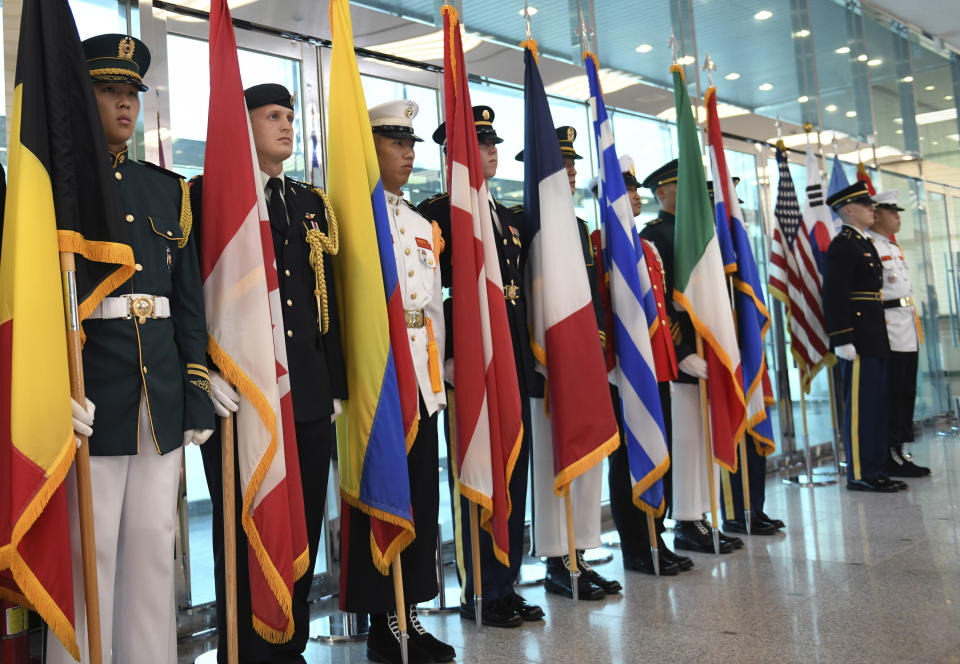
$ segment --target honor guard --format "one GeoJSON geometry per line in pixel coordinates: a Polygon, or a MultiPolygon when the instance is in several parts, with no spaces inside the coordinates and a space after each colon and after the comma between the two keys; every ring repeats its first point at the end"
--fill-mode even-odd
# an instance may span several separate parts
{"type": "MultiPolygon", "coordinates": [[[[546,575],[544,585],[547,592],[573,597],[569,565],[569,553],[564,502],[554,493],[553,439],[545,405],[546,382],[539,382],[531,406],[532,423],[533,523],[532,552],[533,557],[546,557],[546,575]]],[[[597,464],[573,480],[570,488],[574,515],[575,543],[578,567],[581,573],[578,579],[578,598],[594,600],[619,592],[623,588],[618,581],[604,578],[583,559],[585,549],[600,547],[601,527],[602,464],[597,464]]],[[[598,289],[597,262],[586,221],[577,218],[577,225],[600,336],[598,340],[603,345],[604,319],[598,289]]],[[[573,126],[561,126],[555,130],[569,180],[571,195],[575,194],[577,174],[575,160],[582,159],[573,146],[578,134],[573,126]]],[[[515,157],[517,161],[524,161],[522,149],[515,157]]]]}
{"type": "MultiPolygon", "coordinates": [[[[522,278],[525,249],[521,236],[522,210],[508,208],[495,199],[491,193],[488,200],[499,261],[508,321],[513,344],[522,410],[523,435],[509,489],[512,504],[519,507],[526,504],[531,424],[529,398],[542,378],[535,372],[527,325],[526,304],[522,278]]],[[[527,603],[514,589],[513,584],[519,573],[523,552],[524,509],[513,509],[509,518],[510,567],[506,567],[495,558],[490,536],[483,530],[480,535],[483,601],[481,621],[488,626],[517,627],[524,621],[539,621],[543,616],[542,608],[527,603]]],[[[472,564],[469,532],[467,500],[455,494],[453,501],[458,561],[462,594],[460,611],[462,617],[474,620],[472,564]]],[[[493,127],[494,110],[486,106],[473,106],[473,113],[484,177],[488,181],[496,175],[498,162],[498,144],[503,142],[493,127]]],[[[444,237],[450,237],[449,194],[439,194],[422,201],[418,208],[425,217],[437,221],[444,237]]],[[[451,335],[452,307],[448,298],[445,308],[447,324],[447,361],[452,362],[455,340],[451,335]]],[[[453,286],[449,252],[440,255],[443,287],[453,286]]],[[[444,122],[435,130],[431,139],[446,147],[446,127],[444,122]]],[[[445,418],[445,429],[449,446],[449,418],[445,418]]],[[[455,481],[451,473],[451,490],[456,493],[455,481]]]]}
{"type": "MultiPolygon", "coordinates": [[[[294,97],[280,84],[260,84],[244,91],[260,172],[260,177],[267,204],[276,264],[288,362],[291,395],[309,550],[308,572],[294,583],[292,598],[294,635],[286,644],[272,644],[263,639],[253,628],[248,563],[248,545],[243,528],[237,528],[237,621],[240,661],[249,663],[300,661],[309,635],[308,595],[319,545],[334,438],[332,422],[340,412],[340,401],[348,396],[331,257],[338,245],[335,218],[322,191],[283,175],[283,163],[293,152],[294,97]]],[[[218,662],[227,662],[227,637],[221,458],[220,432],[201,450],[213,508],[212,528],[218,623],[218,662]]],[[[238,410],[239,396],[218,371],[211,374],[216,413],[223,418],[238,410]]],[[[203,182],[202,175],[190,182],[194,216],[201,228],[203,182]]],[[[238,491],[234,508],[241,523],[242,497],[238,491]]]]}
{"type": "Polygon", "coordinates": [[[887,387],[889,347],[881,290],[883,286],[883,265],[868,231],[874,222],[874,203],[864,182],[860,181],[831,195],[826,201],[842,220],[843,226],[829,246],[826,258],[822,295],[827,329],[833,351],[839,359],[843,385],[844,419],[843,426],[847,463],[847,489],[861,491],[894,492],[907,485],[889,478],[885,472],[888,445],[887,418],[880,415],[887,409],[887,387]]]}
{"type": "MultiPolygon", "coordinates": [[[[667,475],[673,478],[664,486],[672,489],[671,515],[676,523],[674,529],[674,545],[679,549],[710,553],[714,551],[711,530],[703,515],[711,509],[708,472],[718,473],[718,467],[708,468],[704,452],[704,435],[697,380],[707,377],[707,363],[696,354],[695,331],[688,314],[674,306],[671,311],[671,328],[679,370],[678,379],[668,385],[661,383],[661,399],[671,457],[671,467],[667,475]]],[[[646,177],[642,185],[654,193],[660,208],[658,218],[648,223],[639,234],[655,245],[663,262],[667,297],[671,303],[673,291],[675,218],[678,174],[678,160],[671,160],[646,177]]],[[[744,545],[740,539],[720,533],[720,553],[727,553],[744,545]]]]}
{"type": "MultiPolygon", "coordinates": [[[[452,661],[456,656],[454,648],[430,635],[419,620],[416,604],[434,599],[438,592],[436,559],[439,522],[439,490],[438,413],[446,407],[442,360],[444,352],[445,330],[438,256],[443,252],[444,242],[437,224],[426,219],[405,199],[402,190],[414,169],[415,143],[421,141],[412,128],[419,106],[410,100],[397,100],[374,106],[369,111],[389,219],[398,279],[407,327],[407,335],[419,392],[419,429],[407,455],[413,521],[417,537],[401,553],[403,587],[409,634],[408,650],[409,664],[452,661]]],[[[370,613],[370,629],[366,643],[369,660],[401,664],[401,642],[392,577],[382,575],[373,564],[370,543],[371,534],[369,517],[358,509],[345,505],[342,526],[345,542],[341,557],[341,607],[351,612],[370,613]]]]}
{"type": "MultiPolygon", "coordinates": [[[[174,577],[177,502],[183,447],[190,442],[202,443],[211,435],[214,423],[208,371],[205,363],[206,333],[200,277],[186,183],[180,176],[147,163],[129,159],[126,143],[133,135],[140,109],[139,91],[148,90],[142,82],[150,63],[150,51],[142,41],[122,34],[106,34],[82,42],[99,109],[112,167],[136,264],[133,276],[105,298],[84,323],[86,338],[83,355],[86,396],[98,406],[97,423],[89,439],[103,661],[173,664],[177,659],[174,577]]],[[[49,640],[47,662],[73,662],[56,638],[49,640]]],[[[87,633],[77,620],[78,640],[87,633]]],[[[74,575],[75,583],[83,583],[79,570],[74,575]]],[[[82,604],[83,591],[75,592],[82,604]]]]}
{"type": "Polygon", "coordinates": [[[881,291],[890,351],[888,362],[888,435],[889,447],[885,470],[890,477],[918,477],[930,475],[930,468],[917,465],[903,455],[903,444],[914,440],[913,419],[918,367],[918,352],[921,339],[920,324],[913,298],[910,276],[902,249],[893,238],[901,229],[900,213],[904,210],[898,204],[899,194],[897,190],[876,194],[875,221],[869,232],[883,267],[883,282],[881,291]]]}
{"type": "MultiPolygon", "coordinates": [[[[770,518],[763,510],[765,499],[766,459],[759,452],[754,438],[748,432],[745,439],[751,510],[751,521],[749,535],[772,535],[786,526],[782,520],[770,518]]],[[[745,513],[741,467],[734,474],[721,467],[721,499],[720,503],[723,520],[723,530],[744,534],[748,533],[745,513]]],[[[712,205],[714,205],[714,186],[712,181],[707,181],[707,189],[712,205]]],[[[739,184],[740,178],[732,177],[734,188],[739,184]]]]}

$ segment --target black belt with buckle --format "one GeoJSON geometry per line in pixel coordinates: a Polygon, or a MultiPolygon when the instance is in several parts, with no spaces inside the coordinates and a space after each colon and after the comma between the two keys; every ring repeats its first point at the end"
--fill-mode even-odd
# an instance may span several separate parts
{"type": "Polygon", "coordinates": [[[915,304],[912,296],[907,296],[896,299],[883,301],[883,305],[884,309],[889,309],[912,306],[915,304]]]}

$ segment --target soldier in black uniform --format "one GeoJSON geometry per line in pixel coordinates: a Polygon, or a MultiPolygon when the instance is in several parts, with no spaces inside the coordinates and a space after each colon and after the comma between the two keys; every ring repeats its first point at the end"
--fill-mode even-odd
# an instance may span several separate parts
{"type": "MultiPolygon", "coordinates": [[[[509,488],[513,508],[508,520],[510,568],[496,560],[489,532],[480,531],[483,597],[482,620],[485,625],[516,628],[524,621],[539,621],[543,616],[542,608],[527,603],[514,589],[513,584],[518,575],[523,553],[523,535],[528,476],[531,422],[529,400],[541,378],[535,371],[527,324],[526,305],[522,279],[526,250],[521,235],[522,214],[501,204],[490,193],[489,200],[494,234],[497,247],[508,320],[513,344],[522,410],[523,437],[509,488]]],[[[454,496],[454,517],[456,522],[458,563],[462,592],[461,617],[474,618],[471,549],[467,519],[468,503],[465,498],[454,496]]],[[[489,181],[496,173],[498,158],[497,145],[503,141],[493,128],[494,111],[486,106],[474,106],[473,112],[485,178],[489,181]]],[[[418,208],[425,217],[438,223],[444,237],[450,238],[449,194],[438,194],[422,202],[418,208]]],[[[452,304],[449,299],[445,303],[447,330],[446,356],[451,363],[455,340],[452,335],[452,304]]],[[[443,287],[452,287],[451,252],[444,252],[440,258],[443,287]]],[[[440,145],[447,143],[445,122],[431,136],[440,145]]],[[[449,446],[449,419],[445,417],[445,431],[449,446]]]]}
{"type": "MultiPolygon", "coordinates": [[[[696,412],[674,413],[674,399],[670,391],[670,384],[660,383],[660,391],[667,436],[671,454],[671,466],[664,483],[671,515],[676,522],[674,530],[675,548],[703,552],[714,552],[710,527],[699,512],[698,505],[709,506],[709,497],[704,498],[704,488],[688,473],[695,472],[703,451],[702,443],[695,449],[680,449],[674,438],[675,422],[690,423],[700,419],[699,407],[696,412]]],[[[678,173],[678,162],[675,158],[646,177],[642,185],[654,192],[660,207],[658,218],[648,223],[640,232],[641,237],[650,241],[656,246],[663,263],[667,302],[673,295],[675,216],[678,173]]],[[[677,389],[688,390],[706,376],[706,362],[696,354],[695,331],[688,314],[675,308],[671,312],[671,330],[680,371],[676,383],[677,389]]],[[[727,536],[720,533],[720,553],[727,553],[744,545],[739,538],[727,536]]]]}
{"type": "MultiPolygon", "coordinates": [[[[283,313],[289,373],[309,549],[309,565],[305,574],[293,586],[292,605],[295,629],[292,639],[284,644],[269,644],[253,630],[248,571],[247,540],[242,528],[237,528],[237,581],[238,627],[240,662],[301,662],[309,634],[309,609],[307,600],[319,545],[334,438],[332,421],[340,412],[340,401],[347,396],[334,277],[330,255],[324,251],[321,266],[311,266],[307,231],[314,228],[326,234],[337,232],[328,225],[326,198],[322,191],[282,175],[283,162],[293,153],[294,99],[285,87],[277,84],[260,84],[244,91],[251,123],[270,220],[283,313]],[[325,307],[320,307],[314,289],[322,268],[327,294],[325,307]]],[[[221,440],[219,432],[202,450],[205,470],[213,507],[213,537],[218,615],[218,661],[226,662],[226,632],[221,465],[221,440]]],[[[236,410],[240,397],[217,371],[211,377],[217,414],[223,417],[236,410]]],[[[199,222],[202,208],[202,176],[192,181],[191,194],[195,219],[199,222]]],[[[235,508],[239,524],[242,497],[238,490],[235,508]]]]}
{"type": "MultiPolygon", "coordinates": [[[[109,153],[130,241],[136,263],[134,275],[107,297],[84,322],[86,338],[83,356],[86,396],[98,406],[97,425],[89,437],[101,627],[104,661],[170,664],[176,661],[173,552],[177,522],[177,495],[184,444],[204,442],[212,433],[214,422],[205,352],[207,336],[198,263],[186,182],[179,176],[154,165],[129,159],[126,144],[133,134],[140,108],[139,92],[147,90],[142,78],[150,65],[150,53],[143,41],[121,34],[105,34],[83,41],[109,153]]],[[[73,661],[56,639],[48,640],[48,662],[73,661]]],[[[78,636],[85,633],[78,622],[78,636]]]]}
{"type": "Polygon", "coordinates": [[[840,362],[844,399],[844,441],[847,459],[847,489],[860,491],[893,492],[906,487],[905,483],[891,479],[884,473],[888,442],[886,410],[887,404],[887,362],[889,347],[881,290],[883,286],[883,268],[881,260],[867,232],[874,221],[874,203],[864,182],[859,181],[827,198],[827,202],[841,218],[843,226],[831,243],[827,252],[822,295],[827,328],[833,350],[840,362]]]}
{"type": "MultiPolygon", "coordinates": [[[[565,512],[562,501],[554,493],[553,445],[549,424],[545,420],[543,400],[546,396],[546,382],[540,381],[535,387],[532,416],[535,425],[533,435],[533,517],[532,556],[546,556],[546,570],[545,591],[569,597],[573,596],[569,567],[565,512]]],[[[600,599],[623,589],[618,581],[604,578],[584,560],[584,545],[591,548],[600,546],[600,521],[602,478],[602,465],[598,464],[573,480],[571,490],[578,568],[581,574],[578,580],[578,599],[600,599]]],[[[602,348],[605,339],[603,306],[600,299],[597,263],[586,220],[577,218],[577,226],[602,348]]],[[[578,134],[572,125],[555,128],[572,195],[576,190],[576,160],[582,159],[573,146],[578,134]]],[[[514,158],[523,162],[524,153],[522,149],[514,158]]]]}

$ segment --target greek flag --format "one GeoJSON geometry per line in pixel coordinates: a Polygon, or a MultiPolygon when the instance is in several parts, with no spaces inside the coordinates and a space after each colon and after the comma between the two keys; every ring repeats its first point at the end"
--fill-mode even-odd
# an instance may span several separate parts
{"type": "Polygon", "coordinates": [[[586,52],[584,59],[590,91],[590,101],[600,173],[599,200],[605,258],[609,276],[614,324],[613,334],[617,361],[614,373],[620,395],[624,437],[627,449],[635,504],[645,511],[660,514],[664,508],[662,478],[669,467],[665,430],[650,339],[650,328],[657,320],[655,300],[645,262],[642,245],[638,236],[615,148],[611,124],[604,105],[595,56],[586,52]]]}

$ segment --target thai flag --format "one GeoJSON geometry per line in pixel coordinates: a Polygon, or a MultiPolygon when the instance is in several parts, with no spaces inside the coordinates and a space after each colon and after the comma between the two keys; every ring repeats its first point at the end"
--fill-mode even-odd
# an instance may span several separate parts
{"type": "Polygon", "coordinates": [[[619,164],[611,124],[605,108],[594,55],[586,53],[584,59],[590,92],[590,101],[600,173],[599,201],[607,267],[610,284],[617,363],[615,376],[620,395],[624,432],[633,487],[633,502],[644,511],[660,514],[664,508],[662,478],[670,466],[665,431],[649,331],[657,322],[655,301],[644,257],[644,250],[637,232],[619,164]],[[652,301],[652,319],[649,305],[652,301]]]}

